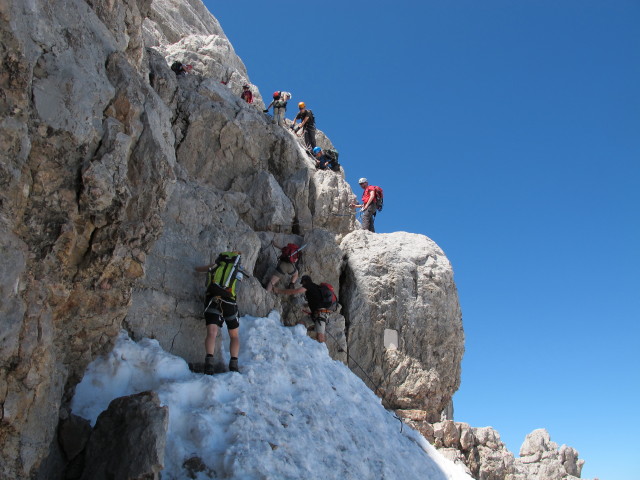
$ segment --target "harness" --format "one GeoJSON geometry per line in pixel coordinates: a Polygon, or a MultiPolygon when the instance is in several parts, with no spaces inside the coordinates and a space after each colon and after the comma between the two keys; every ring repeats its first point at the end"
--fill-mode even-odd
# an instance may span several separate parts
{"type": "Polygon", "coordinates": [[[222,303],[230,305],[236,305],[236,302],[226,300],[219,296],[213,296],[205,308],[204,313],[209,313],[217,315],[221,317],[225,320],[238,319],[238,312],[237,312],[230,316],[223,316],[222,311],[222,303]],[[215,300],[216,304],[212,305],[215,300]]]}

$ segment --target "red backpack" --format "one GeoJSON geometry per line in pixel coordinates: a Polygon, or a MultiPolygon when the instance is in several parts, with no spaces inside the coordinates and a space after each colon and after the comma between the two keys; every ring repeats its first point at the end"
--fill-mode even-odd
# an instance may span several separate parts
{"type": "Polygon", "coordinates": [[[302,248],[297,245],[292,243],[290,243],[281,249],[281,254],[280,259],[295,265],[299,258],[299,252],[302,248]]]}
{"type": "Polygon", "coordinates": [[[337,307],[337,297],[333,288],[331,284],[325,283],[320,283],[320,291],[322,295],[322,307],[326,309],[335,311],[337,307]]]}
{"type": "Polygon", "coordinates": [[[369,195],[373,194],[376,197],[372,203],[376,206],[377,211],[381,211],[383,207],[383,190],[378,186],[369,185],[365,190],[363,194],[362,201],[364,205],[368,201],[369,197],[366,192],[370,192],[369,195]]]}

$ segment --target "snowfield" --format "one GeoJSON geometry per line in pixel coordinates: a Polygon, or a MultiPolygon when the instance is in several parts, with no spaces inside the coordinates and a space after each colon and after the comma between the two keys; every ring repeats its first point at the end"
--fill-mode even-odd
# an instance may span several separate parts
{"type": "MultiPolygon", "coordinates": [[[[242,317],[240,330],[241,348],[239,360],[241,373],[224,373],[211,376],[192,373],[184,360],[163,350],[156,340],[144,339],[136,344],[122,331],[113,351],[90,364],[72,402],[72,412],[87,419],[94,425],[98,416],[114,398],[148,390],[156,390],[162,403],[170,408],[163,479],[218,478],[243,480],[256,479],[338,479],[467,480],[471,478],[462,469],[440,455],[420,434],[403,423],[381,405],[381,401],[345,365],[330,358],[325,346],[308,337],[303,326],[283,327],[276,311],[265,318],[242,317]],[[187,468],[196,462],[199,472],[187,468]]],[[[228,348],[227,331],[223,328],[223,347],[228,348]]]]}

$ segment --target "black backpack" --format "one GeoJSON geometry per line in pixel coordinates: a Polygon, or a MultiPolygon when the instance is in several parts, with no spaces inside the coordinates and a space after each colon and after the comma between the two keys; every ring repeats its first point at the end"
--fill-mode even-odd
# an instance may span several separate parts
{"type": "Polygon", "coordinates": [[[339,156],[339,152],[337,150],[333,149],[328,149],[324,151],[324,155],[326,156],[329,161],[328,164],[332,171],[339,172],[340,170],[340,165],[338,161],[339,156]]]}
{"type": "Polygon", "coordinates": [[[311,110],[307,109],[306,112],[307,110],[309,118],[307,121],[307,125],[311,126],[315,126],[315,118],[313,113],[311,110]]]}
{"type": "Polygon", "coordinates": [[[174,61],[170,67],[173,72],[177,75],[181,73],[182,71],[182,66],[183,64],[179,61],[174,61]]]}

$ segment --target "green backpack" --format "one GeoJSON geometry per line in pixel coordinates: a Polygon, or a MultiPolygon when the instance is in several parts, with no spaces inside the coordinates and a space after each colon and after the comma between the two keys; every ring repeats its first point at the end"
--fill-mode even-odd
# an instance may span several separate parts
{"type": "Polygon", "coordinates": [[[241,266],[240,264],[241,256],[240,252],[221,252],[215,262],[215,265],[208,270],[206,286],[206,301],[213,297],[219,297],[226,299],[235,300],[236,296],[236,286],[237,280],[242,279],[241,266]]]}

